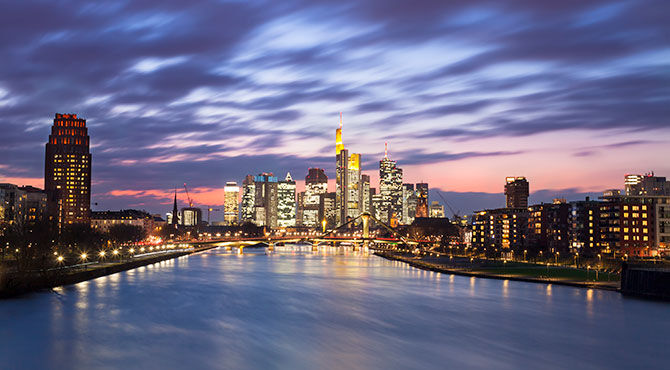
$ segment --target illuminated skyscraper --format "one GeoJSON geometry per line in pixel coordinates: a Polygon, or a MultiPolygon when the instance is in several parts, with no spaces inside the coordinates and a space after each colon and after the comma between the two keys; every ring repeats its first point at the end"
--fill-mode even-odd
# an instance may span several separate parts
{"type": "Polygon", "coordinates": [[[626,195],[631,196],[670,196],[670,181],[667,181],[665,177],[654,176],[653,172],[642,175],[632,175],[630,174],[625,176],[625,185],[626,195]]]}
{"type": "Polygon", "coordinates": [[[256,193],[254,177],[248,174],[243,182],[243,191],[241,203],[241,222],[253,222],[255,215],[255,199],[256,193]]]}
{"type": "Polygon", "coordinates": [[[506,197],[506,208],[528,208],[529,184],[525,177],[507,177],[505,186],[504,190],[506,197]]]}
{"type": "Polygon", "coordinates": [[[403,193],[402,182],[402,170],[397,165],[396,161],[393,161],[388,158],[388,151],[386,145],[384,158],[380,162],[380,190],[381,200],[380,209],[376,212],[381,216],[380,220],[389,224],[394,219],[399,221],[402,216],[402,197],[403,193]]]}
{"type": "Polygon", "coordinates": [[[444,216],[444,206],[438,202],[437,201],[433,201],[430,206],[430,217],[433,218],[443,218],[444,216]]]}
{"type": "Polygon", "coordinates": [[[328,179],[323,169],[319,168],[309,168],[308,174],[305,178],[305,190],[302,202],[302,226],[317,227],[321,225],[321,221],[319,218],[319,209],[320,195],[328,192],[328,179]]]}
{"type": "Polygon", "coordinates": [[[284,180],[278,182],[278,188],[277,223],[279,227],[292,227],[296,225],[296,183],[288,172],[284,180]]]}
{"type": "Polygon", "coordinates": [[[329,228],[335,226],[336,220],[336,215],[337,211],[335,205],[335,192],[325,193],[319,195],[319,219],[321,223],[324,219],[329,228]]]}
{"type": "Polygon", "coordinates": [[[361,211],[361,172],[360,167],[361,159],[361,155],[353,152],[349,158],[348,169],[348,179],[347,181],[349,186],[348,197],[347,216],[354,218],[360,215],[361,211]]]}
{"type": "Polygon", "coordinates": [[[407,184],[403,184],[403,205],[402,224],[408,225],[412,223],[414,219],[416,214],[417,204],[417,197],[416,193],[414,189],[414,184],[405,183],[407,184]]]}
{"type": "Polygon", "coordinates": [[[199,226],[202,221],[202,209],[195,207],[188,207],[181,210],[181,224],[184,226],[199,226]]]}
{"type": "Polygon", "coordinates": [[[228,225],[232,225],[237,224],[239,211],[238,208],[239,194],[240,188],[238,187],[236,182],[227,182],[224,188],[224,222],[228,225]]]}
{"type": "MultiPolygon", "coordinates": [[[[379,220],[383,221],[383,206],[382,208],[383,202],[382,196],[383,195],[374,193],[372,194],[371,195],[371,213],[373,216],[379,220]]],[[[370,189],[373,190],[377,190],[375,189],[370,189]]],[[[388,213],[385,214],[388,215],[388,213]]]]}
{"type": "Polygon", "coordinates": [[[429,188],[427,183],[416,183],[416,191],[417,201],[415,217],[417,218],[422,217],[424,218],[429,217],[428,200],[429,188]]]}
{"type": "Polygon", "coordinates": [[[263,173],[254,177],[255,187],[255,205],[254,222],[259,226],[267,226],[271,228],[276,228],[278,224],[278,216],[277,212],[278,208],[278,179],[271,173],[263,173]]]}
{"type": "Polygon", "coordinates": [[[89,137],[86,126],[86,120],[78,118],[76,114],[62,114],[56,113],[49,140],[46,145],[45,160],[45,190],[48,197],[49,217],[56,221],[59,228],[65,225],[79,223],[90,224],[91,156],[89,149],[89,137]]]}
{"type": "Polygon", "coordinates": [[[349,156],[349,152],[344,146],[342,139],[342,116],[340,113],[340,125],[336,132],[336,202],[337,218],[336,222],[340,225],[346,222],[348,218],[355,218],[362,212],[361,197],[361,155],[355,152],[349,156]]]}
{"type": "Polygon", "coordinates": [[[336,217],[336,223],[339,225],[345,223],[348,214],[347,209],[349,202],[349,191],[348,174],[349,168],[348,150],[345,149],[342,140],[342,128],[343,124],[342,119],[342,114],[340,114],[340,121],[339,126],[336,130],[336,197],[335,201],[336,217]]]}
{"type": "Polygon", "coordinates": [[[360,184],[360,199],[359,203],[361,206],[361,213],[366,212],[371,212],[371,202],[370,179],[369,175],[362,174],[360,184]]]}

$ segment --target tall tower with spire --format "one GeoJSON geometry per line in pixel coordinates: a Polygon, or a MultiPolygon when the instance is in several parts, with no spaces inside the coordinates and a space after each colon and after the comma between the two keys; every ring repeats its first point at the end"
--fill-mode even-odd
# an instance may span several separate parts
{"type": "Polygon", "coordinates": [[[349,202],[349,159],[348,150],[344,148],[342,137],[342,128],[343,124],[342,117],[342,113],[340,113],[340,121],[339,126],[336,130],[336,197],[335,201],[336,215],[336,221],[337,225],[345,224],[348,213],[347,211],[349,202]]]}
{"type": "Polygon", "coordinates": [[[342,112],[340,112],[340,119],[339,126],[336,130],[336,157],[343,149],[344,151],[344,147],[342,139],[342,129],[343,125],[342,112]]]}
{"type": "Polygon", "coordinates": [[[344,146],[342,138],[342,128],[343,126],[342,113],[340,113],[340,121],[339,126],[336,130],[336,199],[335,203],[336,209],[336,221],[338,225],[345,223],[349,217],[354,218],[362,213],[361,191],[362,187],[361,182],[361,155],[358,153],[352,153],[350,157],[348,150],[344,146]]]}

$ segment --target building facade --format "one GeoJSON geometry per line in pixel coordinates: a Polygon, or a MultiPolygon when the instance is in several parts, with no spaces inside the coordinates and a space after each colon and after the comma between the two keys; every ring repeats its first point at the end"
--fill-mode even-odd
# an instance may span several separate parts
{"type": "Polygon", "coordinates": [[[259,226],[267,226],[271,228],[276,228],[278,224],[278,178],[271,173],[262,173],[254,177],[255,187],[255,196],[254,219],[255,224],[259,226]]]}
{"type": "Polygon", "coordinates": [[[195,207],[186,207],[181,210],[180,224],[184,226],[191,227],[199,226],[202,222],[202,209],[195,207]]]}
{"type": "Polygon", "coordinates": [[[362,174],[361,177],[360,188],[361,186],[361,193],[360,191],[361,197],[360,201],[361,209],[361,213],[367,212],[371,214],[371,195],[370,176],[366,174],[362,174]]]}
{"type": "Polygon", "coordinates": [[[144,211],[129,209],[125,210],[117,211],[95,211],[91,212],[91,227],[102,232],[108,232],[110,228],[116,225],[128,225],[140,227],[147,233],[154,231],[163,226],[165,222],[161,219],[144,211]]]}
{"type": "Polygon", "coordinates": [[[542,250],[564,253],[568,252],[570,248],[570,216],[571,206],[563,200],[557,200],[552,203],[544,203],[528,207],[528,231],[526,244],[529,249],[542,250]]]}
{"type": "Polygon", "coordinates": [[[408,225],[412,223],[416,215],[417,203],[417,196],[416,192],[414,188],[414,184],[407,183],[403,185],[403,199],[402,208],[403,206],[402,224],[408,225]]]}
{"type": "Polygon", "coordinates": [[[288,173],[283,181],[279,181],[277,187],[277,195],[278,199],[277,208],[277,225],[280,227],[292,227],[296,226],[296,183],[291,177],[290,173],[288,173]]]}
{"type": "Polygon", "coordinates": [[[445,217],[444,206],[437,201],[433,201],[430,206],[430,218],[443,218],[445,217]]]}
{"type": "Polygon", "coordinates": [[[26,214],[25,210],[27,197],[25,192],[18,186],[13,184],[3,183],[0,186],[0,224],[23,224],[25,220],[26,214]]]}
{"type": "Polygon", "coordinates": [[[76,114],[61,114],[57,113],[55,117],[45,152],[45,189],[48,199],[49,216],[56,222],[59,227],[77,223],[90,224],[91,165],[91,155],[89,149],[89,138],[85,119],[78,118],[76,114]]]}
{"type": "Polygon", "coordinates": [[[569,221],[570,233],[570,251],[581,255],[590,256],[595,256],[601,252],[599,248],[600,243],[598,230],[600,221],[599,213],[600,202],[592,200],[588,197],[582,201],[576,201],[570,202],[570,217],[569,221]]]}
{"type": "Polygon", "coordinates": [[[666,177],[661,177],[655,176],[653,172],[651,172],[644,175],[631,174],[625,175],[625,180],[624,180],[626,195],[629,196],[670,196],[670,181],[666,181],[666,177]]]}
{"type": "Polygon", "coordinates": [[[528,207],[529,187],[529,183],[525,177],[507,177],[505,186],[504,191],[506,198],[506,208],[524,208],[528,207]]]}
{"type": "Polygon", "coordinates": [[[239,211],[238,204],[239,206],[239,195],[240,189],[236,182],[227,182],[224,188],[224,223],[227,225],[235,225],[238,223],[239,211]]]}
{"type": "Polygon", "coordinates": [[[310,168],[306,177],[305,178],[305,189],[301,204],[301,219],[302,226],[313,227],[319,227],[321,224],[321,220],[319,215],[320,203],[322,198],[321,195],[328,193],[328,179],[323,169],[319,168],[310,168]]]}
{"type": "Polygon", "coordinates": [[[472,247],[476,248],[480,251],[487,249],[488,251],[505,253],[513,250],[522,251],[525,247],[525,236],[528,224],[528,210],[521,208],[501,208],[497,209],[480,211],[473,216],[472,239],[472,247]]]}
{"type": "Polygon", "coordinates": [[[256,192],[255,181],[254,176],[248,174],[243,182],[242,198],[241,201],[240,212],[240,216],[241,222],[254,222],[255,218],[255,200],[256,192]]]}
{"type": "Polygon", "coordinates": [[[380,190],[381,200],[380,209],[376,212],[381,216],[380,220],[388,224],[394,219],[398,222],[402,218],[403,182],[403,174],[402,169],[398,167],[396,161],[389,160],[388,153],[388,148],[386,145],[384,158],[380,162],[380,190]]]}
{"type": "Polygon", "coordinates": [[[429,209],[428,205],[429,199],[429,189],[427,183],[417,183],[416,186],[417,202],[415,216],[417,218],[424,218],[429,217],[429,209]]]}

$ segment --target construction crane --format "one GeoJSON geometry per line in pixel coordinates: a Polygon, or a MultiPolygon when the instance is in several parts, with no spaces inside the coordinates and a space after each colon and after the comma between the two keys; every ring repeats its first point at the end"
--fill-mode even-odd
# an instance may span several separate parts
{"type": "Polygon", "coordinates": [[[191,198],[190,197],[187,187],[186,183],[183,184],[186,193],[189,205],[189,207],[193,207],[193,203],[191,198]]]}
{"type": "Polygon", "coordinates": [[[454,211],[454,210],[447,201],[446,199],[439,190],[436,189],[436,190],[438,194],[442,199],[447,206],[450,211],[455,219],[459,219],[460,217],[459,213],[460,213],[460,211],[458,212],[454,211]]]}

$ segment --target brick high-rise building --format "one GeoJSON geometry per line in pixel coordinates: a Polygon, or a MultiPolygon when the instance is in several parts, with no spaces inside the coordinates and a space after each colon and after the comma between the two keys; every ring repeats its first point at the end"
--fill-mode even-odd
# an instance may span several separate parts
{"type": "Polygon", "coordinates": [[[46,145],[45,166],[45,188],[48,198],[49,218],[56,222],[59,228],[72,224],[90,224],[91,168],[91,155],[89,149],[89,137],[86,126],[86,119],[78,118],[76,114],[62,114],[56,113],[50,136],[46,145]]]}
{"type": "Polygon", "coordinates": [[[504,192],[506,196],[506,208],[524,208],[528,207],[529,188],[529,184],[525,177],[507,177],[504,192]]]}

